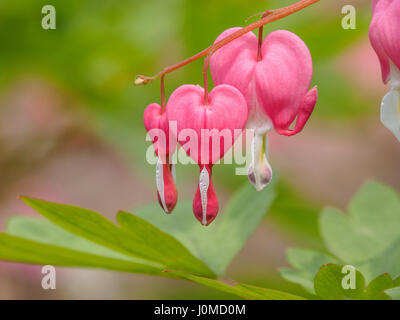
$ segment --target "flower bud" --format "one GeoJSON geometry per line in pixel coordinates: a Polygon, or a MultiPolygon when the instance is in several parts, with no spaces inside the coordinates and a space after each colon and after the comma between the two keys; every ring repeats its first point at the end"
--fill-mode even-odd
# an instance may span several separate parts
{"type": "Polygon", "coordinates": [[[157,194],[160,205],[167,214],[171,213],[175,207],[177,202],[178,196],[173,173],[171,169],[173,165],[166,163],[164,165],[159,157],[156,167],[156,178],[157,194]]]}
{"type": "Polygon", "coordinates": [[[202,225],[207,226],[215,219],[218,213],[219,206],[218,201],[211,179],[211,166],[205,165],[202,169],[200,173],[199,182],[198,186],[193,203],[193,208],[194,214],[197,219],[202,225]]]}

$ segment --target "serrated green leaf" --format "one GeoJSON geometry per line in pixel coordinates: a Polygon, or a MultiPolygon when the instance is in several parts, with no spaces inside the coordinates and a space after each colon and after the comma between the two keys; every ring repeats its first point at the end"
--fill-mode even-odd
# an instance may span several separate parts
{"type": "MultiPolygon", "coordinates": [[[[118,227],[101,215],[92,211],[74,206],[59,204],[41,200],[23,197],[23,201],[55,224],[70,232],[100,245],[124,254],[138,258],[160,263],[167,269],[188,271],[196,274],[214,277],[213,273],[200,261],[193,257],[186,263],[181,265],[176,257],[174,252],[164,251],[162,247],[153,247],[146,239],[156,235],[152,234],[142,233],[146,230],[148,223],[141,220],[143,226],[138,228],[138,232],[129,232],[118,227]]],[[[162,232],[155,228],[151,232],[162,232]]],[[[140,221],[137,222],[140,227],[140,221]]],[[[188,252],[187,256],[191,255],[188,252]]]]}
{"type": "Polygon", "coordinates": [[[314,279],[315,275],[318,271],[322,265],[330,263],[337,263],[337,259],[333,257],[326,254],[310,250],[292,248],[287,251],[287,258],[289,262],[295,269],[291,269],[283,268],[279,270],[281,276],[287,280],[298,284],[304,287],[309,293],[315,294],[314,287],[314,279]]]}
{"type": "Polygon", "coordinates": [[[318,272],[315,277],[314,284],[314,289],[316,293],[320,298],[328,300],[341,300],[346,298],[355,299],[362,295],[365,287],[365,280],[363,276],[359,271],[354,269],[355,275],[355,284],[354,282],[355,289],[351,288],[345,289],[343,282],[347,283],[346,282],[348,272],[342,273],[343,266],[335,264],[328,264],[322,266],[318,272]]]}
{"type": "Polygon", "coordinates": [[[220,275],[224,274],[227,267],[244,245],[247,240],[261,222],[273,200],[275,195],[273,182],[261,192],[257,192],[251,185],[247,183],[234,195],[224,211],[220,213],[216,221],[210,226],[206,228],[202,226],[193,218],[192,209],[192,204],[183,202],[179,203],[172,214],[168,216],[162,214],[158,205],[138,209],[134,211],[136,215],[148,221],[165,232],[174,236],[198,258],[203,261],[215,272],[220,275]]]}

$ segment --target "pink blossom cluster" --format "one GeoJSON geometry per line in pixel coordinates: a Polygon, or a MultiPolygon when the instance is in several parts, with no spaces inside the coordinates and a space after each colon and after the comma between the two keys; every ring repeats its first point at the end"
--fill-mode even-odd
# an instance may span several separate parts
{"type": "MultiPolygon", "coordinates": [[[[216,218],[219,208],[218,201],[211,178],[213,165],[221,159],[232,146],[244,128],[255,130],[252,145],[253,162],[249,168],[249,179],[257,190],[262,190],[272,179],[272,171],[266,157],[266,135],[272,128],[280,134],[288,136],[295,135],[303,129],[313,110],[317,100],[317,91],[315,87],[309,90],[312,78],[313,69],[311,55],[305,43],[296,35],[288,31],[280,30],[270,33],[261,44],[253,33],[248,33],[234,40],[217,51],[210,58],[210,68],[215,87],[209,94],[203,87],[192,85],[183,85],[175,90],[164,107],[157,104],[148,105],[144,113],[144,125],[152,138],[155,151],[159,159],[156,171],[157,191],[160,204],[166,213],[171,213],[178,199],[174,175],[174,165],[169,161],[178,143],[200,167],[199,183],[193,201],[193,211],[196,218],[204,225],[208,225],[216,218]],[[182,135],[188,129],[195,133],[198,149],[188,148],[189,142],[193,137],[182,135]],[[212,143],[208,139],[221,139],[218,150],[211,148],[212,143]],[[212,133],[206,138],[200,132],[206,128],[212,133]],[[221,132],[227,132],[230,139],[223,139],[221,132]],[[173,131],[168,123],[172,121],[176,124],[173,131]],[[289,129],[293,122],[295,128],[289,129]],[[157,130],[164,134],[157,134],[157,130]]],[[[222,33],[216,41],[226,37],[240,28],[232,28],[222,33]]]]}

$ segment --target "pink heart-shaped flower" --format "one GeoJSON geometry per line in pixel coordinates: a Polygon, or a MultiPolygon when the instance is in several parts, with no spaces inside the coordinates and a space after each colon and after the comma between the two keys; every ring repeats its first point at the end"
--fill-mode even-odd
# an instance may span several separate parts
{"type": "MultiPolygon", "coordinates": [[[[210,66],[213,79],[216,85],[225,84],[231,85],[239,89],[246,98],[249,111],[247,128],[254,130],[254,138],[252,142],[252,163],[249,168],[249,178],[257,190],[262,190],[272,179],[272,169],[268,162],[266,149],[267,143],[265,136],[272,127],[280,134],[289,136],[297,134],[303,129],[313,110],[317,100],[317,88],[308,91],[311,81],[313,69],[311,55],[306,45],[299,37],[292,33],[284,30],[279,30],[271,33],[265,38],[260,47],[257,37],[252,33],[247,33],[229,43],[214,53],[210,60],[210,66]],[[289,127],[296,120],[293,130],[289,127]]],[[[225,31],[217,38],[217,42],[242,28],[233,28],[225,31]]]]}
{"type": "MultiPolygon", "coordinates": [[[[216,84],[229,84],[239,89],[246,98],[249,109],[249,121],[253,122],[260,126],[261,118],[266,115],[272,122],[277,132],[286,135],[292,135],[301,131],[312,112],[317,99],[317,92],[316,87],[307,92],[311,83],[313,70],[311,55],[306,45],[297,35],[285,30],[279,30],[271,33],[265,38],[262,44],[262,58],[259,62],[257,58],[258,46],[258,38],[252,33],[248,33],[236,39],[213,54],[210,61],[210,66],[213,79],[216,84]],[[295,130],[289,130],[291,123],[297,118],[295,130]]],[[[217,38],[216,42],[241,29],[242,28],[233,28],[225,31],[217,38]]],[[[250,128],[254,126],[252,122],[250,128]]]]}
{"type": "Polygon", "coordinates": [[[215,218],[218,212],[218,201],[211,180],[211,170],[213,165],[224,156],[227,151],[231,148],[235,140],[240,134],[246,123],[248,114],[246,101],[240,91],[230,85],[221,85],[214,88],[209,95],[209,104],[204,104],[204,90],[201,86],[184,85],[174,91],[167,104],[167,117],[170,122],[176,122],[169,127],[176,127],[174,134],[181,146],[186,152],[201,168],[200,180],[193,204],[193,208],[196,218],[204,225],[210,224],[215,218]]]}
{"type": "Polygon", "coordinates": [[[174,133],[182,147],[193,160],[200,165],[212,165],[222,158],[226,152],[230,149],[235,140],[241,133],[247,119],[247,107],[246,102],[242,94],[234,87],[227,85],[221,85],[214,88],[209,95],[209,105],[204,105],[204,90],[201,86],[189,85],[183,85],[174,91],[169,100],[167,106],[167,115],[170,122],[176,121],[176,129],[174,133]]]}
{"type": "Polygon", "coordinates": [[[164,112],[159,104],[155,103],[151,104],[145,109],[143,119],[145,127],[153,143],[154,149],[158,157],[158,160],[156,166],[156,178],[157,194],[158,200],[161,206],[166,213],[171,213],[176,205],[178,196],[175,182],[174,165],[170,163],[170,153],[171,155],[175,152],[176,146],[176,140],[170,138],[167,115],[165,111],[164,112]]]}

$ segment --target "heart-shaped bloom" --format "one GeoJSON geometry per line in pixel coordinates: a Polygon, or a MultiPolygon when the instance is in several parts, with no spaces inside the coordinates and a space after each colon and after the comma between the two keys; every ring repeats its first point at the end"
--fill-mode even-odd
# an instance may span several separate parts
{"type": "Polygon", "coordinates": [[[383,83],[388,83],[390,80],[391,90],[383,99],[381,107],[381,119],[383,123],[396,137],[400,141],[400,50],[400,1],[396,0],[373,0],[373,17],[370,26],[369,35],[371,43],[378,56],[381,66],[383,83]]]}
{"type": "Polygon", "coordinates": [[[167,117],[167,113],[163,110],[159,104],[154,103],[151,104],[145,109],[143,118],[145,127],[153,143],[154,149],[158,157],[156,168],[156,181],[158,201],[163,209],[166,213],[171,213],[177,202],[177,190],[175,184],[175,167],[173,163],[171,163],[170,155],[174,154],[176,147],[176,140],[171,139],[169,125],[167,117]]]}
{"type": "MultiPolygon", "coordinates": [[[[266,153],[267,147],[266,134],[272,127],[280,134],[289,136],[294,135],[302,130],[313,111],[317,98],[317,88],[309,89],[311,83],[313,70],[311,55],[307,47],[299,37],[288,31],[281,30],[270,33],[264,40],[261,49],[261,60],[258,54],[258,38],[252,33],[248,33],[234,40],[214,53],[210,61],[211,72],[215,85],[228,84],[240,90],[245,97],[247,102],[249,113],[247,128],[254,130],[254,138],[252,142],[252,164],[249,168],[249,178],[258,191],[262,189],[270,182],[272,175],[272,171],[267,159],[266,153]],[[289,128],[296,119],[296,123],[293,130],[289,128]]],[[[216,42],[240,29],[241,28],[232,28],[225,31],[217,38],[216,42]]]]}
{"type": "Polygon", "coordinates": [[[167,114],[170,122],[176,122],[176,130],[174,134],[180,144],[185,151],[200,167],[200,174],[199,183],[193,203],[193,210],[196,217],[203,225],[209,225],[215,218],[218,212],[218,200],[211,180],[212,166],[220,160],[231,147],[236,139],[241,133],[246,123],[248,113],[245,99],[238,89],[228,85],[221,85],[216,87],[210,92],[208,105],[203,102],[205,93],[203,87],[192,85],[183,85],[174,91],[167,104],[167,114]]]}

